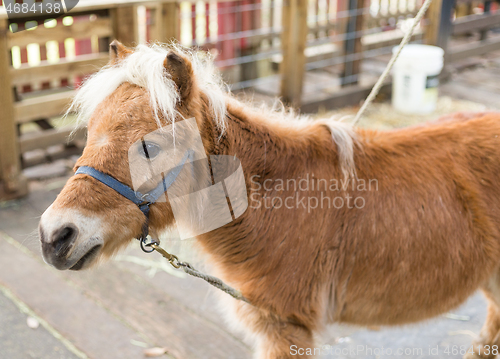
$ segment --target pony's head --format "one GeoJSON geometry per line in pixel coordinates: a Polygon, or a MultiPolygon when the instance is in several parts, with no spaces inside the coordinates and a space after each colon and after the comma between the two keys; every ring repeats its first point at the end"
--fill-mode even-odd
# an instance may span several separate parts
{"type": "MultiPolygon", "coordinates": [[[[176,46],[141,45],[132,50],[115,41],[110,46],[110,63],[86,82],[79,91],[69,111],[77,113],[78,122],[86,124],[88,129],[87,144],[81,157],[76,163],[75,170],[85,165],[109,175],[128,186],[133,187],[129,165],[130,151],[146,152],[149,161],[160,153],[155,146],[144,141],[145,136],[167,125],[172,125],[175,132],[175,123],[182,120],[194,118],[201,132],[209,120],[219,134],[224,131],[226,104],[222,83],[213,68],[212,62],[204,55],[189,51],[176,46]],[[142,142],[143,146],[132,146],[142,142]]],[[[88,267],[102,257],[108,257],[141,233],[145,218],[138,206],[101,182],[85,174],[78,174],[69,180],[55,201],[41,217],[39,231],[44,260],[58,269],[80,269],[88,267]]],[[[173,224],[174,218],[168,200],[151,206],[149,228],[156,233],[173,224]]],[[[202,139],[205,143],[209,137],[202,134],[202,139]]]]}

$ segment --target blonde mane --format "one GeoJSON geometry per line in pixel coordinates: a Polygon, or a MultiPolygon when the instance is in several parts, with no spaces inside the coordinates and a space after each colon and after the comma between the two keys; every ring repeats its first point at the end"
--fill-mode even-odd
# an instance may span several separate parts
{"type": "Polygon", "coordinates": [[[306,114],[299,114],[292,108],[286,107],[281,101],[277,99],[271,104],[262,103],[257,107],[252,103],[251,99],[235,99],[233,98],[227,101],[235,106],[240,107],[243,103],[246,112],[252,112],[254,117],[263,119],[267,124],[277,126],[283,128],[288,128],[292,127],[300,132],[301,130],[313,125],[321,124],[329,130],[333,141],[336,144],[340,170],[345,178],[356,178],[356,168],[354,158],[354,148],[359,145],[358,138],[350,116],[341,116],[337,115],[320,118],[314,118],[306,114]]]}
{"type": "MultiPolygon", "coordinates": [[[[150,104],[159,127],[162,127],[160,117],[171,121],[179,115],[176,109],[180,98],[177,86],[164,69],[164,61],[169,52],[173,51],[189,58],[197,84],[200,89],[208,99],[214,120],[222,134],[225,130],[226,124],[227,101],[239,101],[234,98],[230,98],[228,87],[222,80],[210,55],[204,52],[188,49],[176,44],[152,44],[137,46],[132,53],[115,65],[108,65],[87,79],[79,90],[66,114],[76,112],[78,125],[86,124],[88,120],[99,104],[110,95],[123,83],[127,82],[145,88],[150,96],[150,104]]],[[[333,141],[337,144],[340,167],[345,176],[355,176],[355,166],[353,156],[353,148],[356,143],[356,135],[352,126],[335,119],[318,120],[330,129],[333,141]]],[[[308,126],[316,122],[303,115],[299,116],[292,110],[285,108],[281,102],[277,101],[271,108],[264,106],[258,109],[271,123],[278,123],[295,126],[308,126]]],[[[255,110],[254,106],[247,104],[250,110],[255,110]]]]}
{"type": "Polygon", "coordinates": [[[178,115],[176,108],[181,97],[174,82],[166,72],[164,66],[164,61],[170,50],[188,57],[192,64],[193,71],[199,88],[209,100],[215,122],[221,131],[225,129],[226,106],[225,99],[228,88],[223,82],[215,68],[213,62],[208,54],[187,49],[178,45],[151,44],[151,45],[138,45],[131,54],[116,64],[106,66],[96,73],[89,77],[81,87],[74,98],[71,105],[66,114],[77,112],[77,124],[81,125],[86,123],[99,104],[110,95],[123,83],[127,82],[145,88],[150,96],[150,103],[159,127],[161,126],[160,116],[171,121],[178,115]]]}

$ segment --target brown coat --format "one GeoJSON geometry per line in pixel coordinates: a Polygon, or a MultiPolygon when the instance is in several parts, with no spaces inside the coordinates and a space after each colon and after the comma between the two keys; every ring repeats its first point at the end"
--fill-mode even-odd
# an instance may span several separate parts
{"type": "MultiPolygon", "coordinates": [[[[181,99],[177,110],[184,116],[197,118],[207,154],[231,154],[240,159],[245,176],[250,206],[244,214],[228,225],[199,236],[198,243],[214,264],[220,277],[243,292],[253,305],[224,298],[233,305],[230,311],[257,341],[258,358],[300,357],[289,354],[291,344],[301,348],[314,347],[313,335],[327,323],[338,322],[365,325],[391,325],[417,321],[438,315],[456,307],[479,288],[486,290],[491,299],[490,315],[483,331],[483,344],[492,343],[500,328],[500,320],[495,307],[496,274],[500,260],[500,114],[493,113],[448,120],[440,123],[384,132],[355,128],[352,150],[356,177],[344,177],[339,159],[339,148],[348,144],[332,141],[335,129],[320,121],[303,124],[270,120],[271,113],[257,111],[228,97],[225,131],[212,119],[209,99],[197,86],[188,57],[178,54],[165,60],[165,67],[178,87],[181,99]]],[[[89,142],[77,166],[88,165],[103,171],[130,185],[126,153],[129,145],[156,128],[146,91],[135,85],[123,84],[97,108],[89,124],[89,142]]],[[[50,211],[76,209],[86,215],[102,218],[105,228],[102,255],[110,256],[140,233],[144,217],[135,205],[100,183],[83,175],[71,178],[50,211]]],[[[151,208],[151,229],[153,233],[173,224],[174,219],[168,203],[157,203],[151,208]]]]}

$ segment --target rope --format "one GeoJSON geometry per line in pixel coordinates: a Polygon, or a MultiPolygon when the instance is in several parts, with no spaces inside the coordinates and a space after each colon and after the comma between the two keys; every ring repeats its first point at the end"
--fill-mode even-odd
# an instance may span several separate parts
{"type": "Polygon", "coordinates": [[[365,110],[378,94],[384,82],[388,76],[393,66],[400,54],[402,50],[409,42],[413,34],[417,24],[421,21],[424,15],[431,4],[432,0],[426,0],[422,6],[416,16],[413,23],[411,28],[405,35],[402,40],[400,44],[397,52],[393,54],[387,66],[384,71],[375,84],[366,100],[358,111],[353,121],[353,125],[357,124],[365,110]]]}
{"type": "Polygon", "coordinates": [[[216,277],[205,274],[200,272],[194,268],[188,263],[184,262],[177,263],[181,266],[186,273],[192,276],[200,278],[204,280],[213,286],[225,292],[230,295],[234,298],[249,303],[248,299],[245,298],[240,291],[233,288],[224,283],[223,281],[216,277]]]}
{"type": "Polygon", "coordinates": [[[250,303],[248,299],[244,297],[240,291],[231,287],[226,284],[220,279],[216,277],[206,274],[202,273],[197,270],[190,264],[186,262],[182,262],[174,255],[169,253],[158,244],[159,243],[155,241],[150,243],[145,244],[146,247],[151,247],[159,253],[166,259],[167,259],[172,266],[177,269],[182,267],[185,272],[190,275],[204,280],[208,283],[230,295],[237,300],[241,300],[247,303],[250,303]]]}

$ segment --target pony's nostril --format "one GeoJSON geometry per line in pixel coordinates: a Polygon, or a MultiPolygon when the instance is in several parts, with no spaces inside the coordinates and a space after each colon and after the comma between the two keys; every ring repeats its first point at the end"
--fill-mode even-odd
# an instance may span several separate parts
{"type": "Polygon", "coordinates": [[[55,251],[58,255],[63,255],[59,252],[67,252],[69,249],[72,243],[76,238],[78,234],[78,229],[72,224],[68,224],[63,227],[55,231],[52,236],[52,243],[54,247],[55,251]]]}
{"type": "Polygon", "coordinates": [[[71,239],[72,238],[75,231],[74,230],[72,227],[64,227],[58,239],[64,242],[65,242],[71,239]]]}

